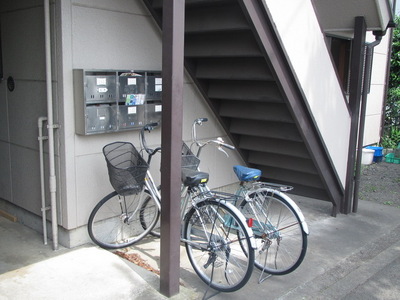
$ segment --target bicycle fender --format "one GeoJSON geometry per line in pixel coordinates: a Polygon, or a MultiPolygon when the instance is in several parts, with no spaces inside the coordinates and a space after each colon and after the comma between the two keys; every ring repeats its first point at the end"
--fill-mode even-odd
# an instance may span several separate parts
{"type": "Polygon", "coordinates": [[[295,202],[286,194],[280,191],[273,189],[265,187],[266,188],[259,188],[251,191],[260,191],[264,190],[268,193],[272,193],[273,195],[277,195],[288,203],[288,205],[292,207],[295,212],[298,216],[303,230],[308,236],[309,234],[309,229],[308,225],[305,220],[305,218],[301,210],[295,202]]]}
{"type": "Polygon", "coordinates": [[[223,200],[219,200],[222,202],[228,207],[237,215],[241,222],[245,225],[244,227],[247,233],[250,238],[251,247],[254,249],[256,249],[257,248],[254,236],[252,229],[248,226],[246,220],[244,216],[240,211],[239,209],[235,207],[232,203],[223,200]]]}
{"type": "Polygon", "coordinates": [[[279,191],[268,189],[267,190],[273,191],[275,195],[279,195],[282,198],[287,201],[289,205],[293,208],[298,215],[304,231],[308,236],[309,234],[309,230],[308,225],[305,220],[305,218],[301,210],[295,202],[288,196],[286,194],[279,191]]]}

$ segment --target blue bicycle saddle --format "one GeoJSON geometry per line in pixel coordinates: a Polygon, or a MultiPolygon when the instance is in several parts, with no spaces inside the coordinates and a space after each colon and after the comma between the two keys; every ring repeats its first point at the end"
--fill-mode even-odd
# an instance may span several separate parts
{"type": "Polygon", "coordinates": [[[240,181],[252,181],[257,180],[260,178],[261,174],[261,170],[252,168],[245,167],[243,166],[237,165],[232,168],[240,181]]]}

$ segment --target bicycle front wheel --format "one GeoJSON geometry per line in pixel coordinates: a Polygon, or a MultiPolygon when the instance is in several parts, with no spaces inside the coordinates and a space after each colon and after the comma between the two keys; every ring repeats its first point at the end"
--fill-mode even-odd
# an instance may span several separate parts
{"type": "Polygon", "coordinates": [[[186,247],[187,254],[192,266],[199,277],[207,284],[211,287],[219,291],[226,292],[232,292],[237,290],[244,286],[250,278],[254,264],[254,250],[251,246],[250,237],[245,225],[234,211],[235,207],[232,209],[224,203],[210,199],[198,203],[196,207],[192,207],[186,215],[185,220],[183,236],[186,247]]]}
{"type": "Polygon", "coordinates": [[[142,226],[140,218],[140,206],[144,202],[139,200],[147,193],[136,195],[121,196],[114,191],[102,199],[94,208],[90,215],[88,223],[88,229],[89,235],[93,242],[105,249],[117,249],[127,247],[139,241],[149,233],[157,222],[159,214],[158,209],[152,211],[151,215],[149,210],[145,216],[147,223],[145,228],[142,226]]]}
{"type": "Polygon", "coordinates": [[[259,269],[274,275],[282,275],[287,274],[295,270],[301,263],[305,256],[307,248],[307,235],[304,229],[299,216],[296,211],[285,198],[278,192],[271,189],[262,188],[248,193],[248,198],[241,203],[240,207],[243,214],[247,220],[251,219],[252,227],[257,246],[255,258],[255,266],[259,269]]]}
{"type": "MultiPolygon", "coordinates": [[[[140,210],[140,222],[142,226],[145,231],[148,227],[152,226],[152,230],[148,233],[156,237],[160,237],[160,217],[159,219],[160,212],[156,202],[151,194],[146,191],[146,197],[140,210]],[[155,214],[157,219],[153,225],[155,214]]],[[[158,187],[159,192],[160,191],[160,187],[158,187]]]]}

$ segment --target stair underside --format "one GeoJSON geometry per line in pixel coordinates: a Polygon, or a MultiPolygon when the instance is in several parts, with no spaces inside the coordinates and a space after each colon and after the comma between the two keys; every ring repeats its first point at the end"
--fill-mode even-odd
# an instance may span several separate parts
{"type": "MultiPolygon", "coordinates": [[[[318,168],[299,128],[296,113],[292,112],[284,95],[270,62],[275,57],[268,57],[260,45],[259,40],[239,0],[187,0],[185,11],[185,66],[217,117],[232,139],[248,166],[261,169],[265,180],[294,185],[294,193],[329,201],[331,197],[318,168]]],[[[157,21],[162,19],[162,1],[144,0],[157,21]]]]}

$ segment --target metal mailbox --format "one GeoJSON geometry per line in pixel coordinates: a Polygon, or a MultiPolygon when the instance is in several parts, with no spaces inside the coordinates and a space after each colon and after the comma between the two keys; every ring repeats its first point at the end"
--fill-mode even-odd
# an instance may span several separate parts
{"type": "Polygon", "coordinates": [[[149,71],[101,70],[91,70],[75,69],[74,74],[75,123],[76,134],[87,135],[138,129],[142,128],[143,124],[154,122],[161,122],[161,115],[162,105],[161,101],[162,87],[162,81],[161,72],[149,71]]]}

